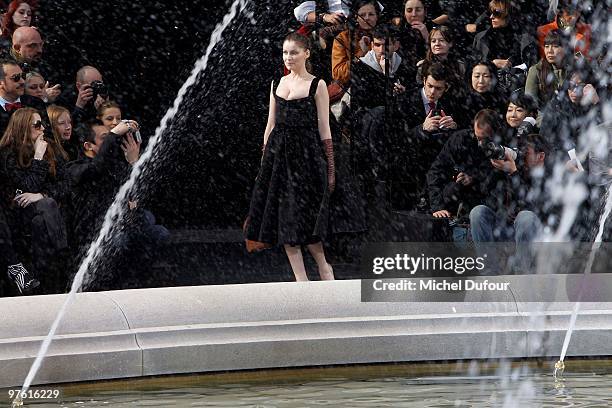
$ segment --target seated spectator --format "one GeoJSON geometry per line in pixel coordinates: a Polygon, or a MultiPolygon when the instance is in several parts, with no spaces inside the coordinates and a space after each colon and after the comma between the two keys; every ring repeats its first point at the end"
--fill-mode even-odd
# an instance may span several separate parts
{"type": "MultiPolygon", "coordinates": [[[[42,112],[45,108],[44,102],[38,98],[28,95],[24,95],[25,89],[25,79],[26,75],[15,61],[5,60],[0,60],[0,105],[3,109],[0,109],[0,132],[4,132],[9,122],[10,117],[14,111],[22,107],[31,107],[42,112]]],[[[46,111],[42,118],[46,120],[46,111]]]]}
{"type": "Polygon", "coordinates": [[[351,15],[350,2],[342,0],[328,0],[326,10],[316,10],[316,1],[305,1],[298,5],[294,10],[294,14],[297,20],[302,24],[316,25],[318,29],[318,34],[321,41],[321,46],[325,49],[330,46],[336,36],[346,29],[346,20],[351,15]]]}
{"type": "Polygon", "coordinates": [[[404,92],[407,85],[410,90],[414,69],[410,73],[402,63],[402,59],[397,52],[400,48],[397,28],[391,25],[382,24],[372,29],[372,49],[355,64],[352,75],[351,92],[352,97],[351,103],[354,110],[374,108],[380,106],[385,106],[389,104],[388,96],[404,92]],[[387,51],[391,57],[385,58],[385,47],[388,40],[387,51]],[[389,69],[385,67],[389,60],[389,69]]]}
{"type": "Polygon", "coordinates": [[[99,106],[97,110],[97,114],[96,118],[110,131],[121,122],[122,117],[122,113],[120,108],[118,104],[114,101],[109,100],[109,101],[104,102],[99,106]]]}
{"type": "Polygon", "coordinates": [[[404,84],[411,84],[414,77],[414,69],[407,73],[406,66],[401,63],[401,58],[396,52],[400,46],[397,27],[387,24],[381,24],[376,26],[372,32],[372,50],[354,64],[351,83],[351,106],[354,113],[354,124],[352,128],[353,154],[358,156],[359,174],[371,174],[381,175],[381,168],[386,166],[385,147],[389,145],[389,128],[386,118],[387,110],[394,110],[396,105],[396,96],[406,91],[404,84]],[[390,56],[385,59],[385,46],[390,56]]]}
{"type": "Polygon", "coordinates": [[[568,52],[567,47],[562,43],[563,39],[562,34],[557,30],[553,30],[548,32],[544,41],[545,55],[537,64],[530,67],[527,77],[525,88],[525,93],[531,95],[536,101],[540,107],[544,107],[556,94],[561,88],[566,78],[567,73],[573,58],[571,52],[568,52]]]}
{"type": "MultiPolygon", "coordinates": [[[[61,154],[61,148],[51,141],[47,141],[43,138],[44,128],[41,116],[37,111],[31,108],[20,108],[12,115],[7,128],[0,142],[0,157],[7,174],[8,194],[5,194],[5,199],[14,199],[16,204],[15,216],[20,218],[26,231],[31,231],[31,245],[35,269],[41,278],[47,278],[43,272],[49,268],[57,254],[68,246],[64,219],[60,210],[60,205],[65,202],[68,191],[68,181],[64,176],[65,162],[61,154]],[[20,194],[13,195],[18,189],[20,194]]],[[[50,284],[43,281],[43,286],[50,284]]]]}
{"type": "Polygon", "coordinates": [[[75,86],[63,92],[57,100],[56,103],[70,110],[75,127],[80,123],[95,119],[97,115],[97,109],[101,104],[109,99],[108,89],[100,72],[95,67],[89,66],[83,66],[77,71],[75,81],[75,86]]]}
{"type": "Polygon", "coordinates": [[[371,32],[378,22],[380,11],[377,1],[362,0],[355,3],[357,27],[353,30],[346,30],[340,33],[334,41],[332,52],[332,78],[340,82],[342,86],[347,86],[350,81],[351,64],[354,59],[364,56],[371,48],[371,32]]]}
{"type": "MultiPolygon", "coordinates": [[[[138,124],[132,120],[120,123],[109,132],[106,127],[91,121],[81,125],[83,155],[80,159],[69,164],[68,169],[72,183],[72,201],[71,244],[77,264],[81,261],[92,241],[98,234],[104,220],[104,215],[112,203],[119,189],[129,174],[130,168],[138,160],[140,153],[140,143],[135,140],[133,134],[138,128],[138,124]]],[[[116,252],[120,251],[115,260],[128,259],[135,260],[129,268],[125,268],[122,273],[135,268],[141,271],[161,244],[168,239],[168,231],[163,227],[155,224],[155,219],[151,213],[141,208],[136,200],[131,199],[123,204],[126,225],[120,234],[114,238],[113,243],[116,252]]],[[[116,288],[115,276],[101,280],[88,289],[98,290],[116,288]]],[[[112,273],[112,268],[104,268],[112,273]]]]}
{"type": "Polygon", "coordinates": [[[453,118],[454,106],[444,103],[444,97],[448,89],[448,81],[449,75],[443,65],[438,63],[430,65],[424,75],[423,86],[412,92],[407,92],[398,98],[398,116],[393,120],[399,128],[394,132],[396,157],[391,159],[393,168],[392,177],[403,186],[398,188],[400,207],[414,209],[417,203],[424,211],[427,207],[426,182],[426,174],[430,165],[436,158],[449,136],[449,131],[457,129],[458,125],[453,118]]]}
{"type": "Polygon", "coordinates": [[[70,113],[66,108],[56,105],[51,105],[47,107],[47,113],[53,136],[55,143],[62,147],[62,156],[68,161],[72,161],[78,159],[79,149],[79,144],[75,132],[73,132],[72,121],[70,113]]]}
{"type": "Polygon", "coordinates": [[[537,37],[539,48],[539,54],[542,59],[546,58],[545,41],[549,32],[554,31],[559,31],[565,37],[564,42],[568,44],[572,44],[574,53],[580,53],[587,58],[589,57],[591,38],[591,26],[580,21],[581,17],[581,11],[580,6],[575,4],[570,0],[561,0],[559,9],[553,21],[537,28],[537,37]]]}
{"type": "Polygon", "coordinates": [[[491,27],[478,33],[475,38],[473,46],[476,59],[492,62],[498,68],[498,80],[503,87],[511,92],[524,86],[524,72],[535,60],[537,52],[530,37],[520,25],[516,11],[509,0],[492,0],[489,4],[491,27]],[[512,67],[522,67],[516,69],[512,67]]]}
{"type": "Polygon", "coordinates": [[[400,55],[406,64],[414,67],[419,60],[425,58],[428,46],[429,32],[427,19],[428,11],[425,1],[419,0],[408,0],[404,2],[404,20],[400,27],[400,45],[401,43],[400,55]]]}
{"type": "MultiPolygon", "coordinates": [[[[0,270],[7,270],[7,276],[15,285],[20,294],[31,294],[34,289],[38,287],[40,283],[25,267],[19,260],[20,258],[17,254],[13,246],[12,236],[4,210],[3,202],[0,206],[0,270]]],[[[1,179],[5,179],[3,174],[1,179]]]]}
{"type": "Polygon", "coordinates": [[[510,96],[508,105],[505,116],[506,122],[509,127],[502,142],[507,146],[515,148],[520,144],[520,140],[529,134],[534,133],[538,133],[539,130],[536,125],[537,105],[534,99],[519,89],[510,96]]]}
{"type": "Polygon", "coordinates": [[[442,26],[431,29],[429,39],[429,49],[427,52],[426,58],[418,63],[417,77],[416,78],[418,84],[422,83],[422,76],[423,66],[438,62],[444,65],[451,76],[449,80],[449,95],[457,99],[462,99],[464,95],[463,86],[466,70],[464,61],[453,51],[454,45],[454,41],[449,28],[445,26],[442,26]]]}
{"type": "Polygon", "coordinates": [[[474,206],[480,204],[484,198],[480,186],[489,171],[490,165],[480,144],[484,140],[493,140],[493,135],[502,131],[502,127],[497,112],[489,109],[483,109],[477,113],[473,121],[473,130],[466,129],[454,133],[447,141],[427,173],[427,182],[432,214],[436,218],[462,217],[467,215],[474,206]]]}
{"type": "Polygon", "coordinates": [[[567,161],[567,166],[572,170],[577,171],[582,168],[582,164],[578,162],[581,158],[576,158],[572,152],[576,153],[580,137],[592,124],[597,125],[603,123],[603,113],[599,95],[594,85],[592,74],[586,67],[576,68],[569,74],[561,92],[554,98],[550,102],[541,113],[542,117],[541,134],[546,138],[555,154],[555,160],[567,161]]]}
{"type": "Polygon", "coordinates": [[[497,86],[496,68],[491,62],[485,61],[479,61],[474,65],[472,69],[466,97],[463,103],[464,107],[463,117],[458,119],[463,123],[468,118],[472,118],[483,109],[490,109],[500,113],[506,111],[506,102],[507,98],[502,91],[497,86]]]}
{"type": "Polygon", "coordinates": [[[25,85],[25,94],[41,99],[44,103],[51,103],[60,95],[61,91],[59,83],[49,88],[49,83],[45,81],[41,74],[35,71],[31,71],[26,74],[25,85]]]}
{"type": "Polygon", "coordinates": [[[487,274],[497,274],[503,269],[494,247],[484,247],[481,243],[512,241],[516,242],[516,254],[517,264],[513,265],[515,272],[533,273],[533,258],[530,245],[541,232],[542,226],[541,216],[537,211],[544,208],[545,195],[534,193],[542,183],[544,165],[549,149],[544,137],[536,134],[531,134],[521,141],[520,152],[523,165],[519,168],[510,150],[506,148],[503,160],[490,160],[492,170],[482,185],[482,192],[486,195],[485,204],[474,207],[470,213],[470,226],[477,253],[481,256],[487,255],[487,274]]]}
{"type": "Polygon", "coordinates": [[[11,40],[13,34],[17,28],[33,26],[36,18],[36,14],[37,2],[30,0],[14,0],[9,3],[6,12],[2,15],[1,32],[2,39],[11,40]]]}

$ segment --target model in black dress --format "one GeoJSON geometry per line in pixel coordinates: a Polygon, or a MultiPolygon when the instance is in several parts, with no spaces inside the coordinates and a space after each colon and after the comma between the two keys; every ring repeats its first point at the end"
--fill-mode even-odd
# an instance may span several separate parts
{"type": "Polygon", "coordinates": [[[321,279],[330,280],[334,278],[331,266],[327,263],[321,242],[328,228],[329,197],[335,186],[335,176],[332,144],[329,123],[329,98],[325,82],[309,74],[306,68],[306,61],[310,55],[308,40],[299,34],[289,34],[283,45],[283,58],[286,66],[291,72],[277,83],[273,82],[271,88],[269,116],[264,138],[264,151],[260,170],[254,186],[249,213],[249,221],[245,229],[246,238],[270,244],[283,244],[297,281],[308,280],[302,258],[301,245],[306,245],[317,263],[321,279]]]}

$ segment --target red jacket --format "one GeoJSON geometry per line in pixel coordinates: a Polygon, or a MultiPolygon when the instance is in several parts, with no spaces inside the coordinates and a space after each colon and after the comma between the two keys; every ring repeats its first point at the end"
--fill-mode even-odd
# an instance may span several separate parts
{"type": "MultiPolygon", "coordinates": [[[[575,27],[575,45],[574,52],[580,51],[585,57],[589,56],[590,45],[591,41],[591,26],[583,23],[577,23],[575,27]]],[[[537,32],[537,36],[538,40],[540,57],[545,59],[544,46],[544,41],[546,36],[550,31],[559,29],[559,28],[556,18],[554,22],[538,27],[537,32]]]]}

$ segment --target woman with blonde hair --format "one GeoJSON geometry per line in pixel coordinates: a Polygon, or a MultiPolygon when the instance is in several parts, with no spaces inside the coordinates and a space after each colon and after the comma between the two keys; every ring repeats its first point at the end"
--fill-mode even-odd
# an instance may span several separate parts
{"type": "Polygon", "coordinates": [[[31,231],[31,240],[34,267],[42,279],[43,271],[49,266],[57,252],[67,248],[67,237],[65,224],[59,207],[69,192],[68,180],[64,175],[65,161],[60,153],[60,149],[53,141],[44,139],[44,127],[40,113],[33,108],[20,108],[13,113],[6,130],[0,142],[0,163],[4,167],[7,178],[3,183],[6,188],[2,198],[9,202],[9,207],[15,212],[14,216],[20,217],[25,230],[31,231]]]}

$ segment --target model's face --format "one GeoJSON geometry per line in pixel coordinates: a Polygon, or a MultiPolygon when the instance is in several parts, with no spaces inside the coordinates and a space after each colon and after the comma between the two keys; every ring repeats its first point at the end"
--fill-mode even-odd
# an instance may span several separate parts
{"type": "Polygon", "coordinates": [[[445,39],[440,31],[435,31],[432,35],[430,43],[430,46],[433,54],[439,56],[443,56],[441,57],[447,56],[451,48],[452,44],[445,39]]]}
{"type": "Polygon", "coordinates": [[[41,117],[38,113],[34,113],[32,117],[32,120],[30,124],[30,136],[32,140],[33,141],[34,141],[40,137],[42,137],[44,133],[44,127],[42,123],[41,117]]]}
{"type": "Polygon", "coordinates": [[[405,5],[405,11],[404,9],[405,17],[406,21],[410,24],[414,22],[418,22],[423,23],[425,20],[426,15],[425,14],[425,9],[423,3],[419,0],[408,0],[405,5]]]}
{"type": "Polygon", "coordinates": [[[13,65],[9,64],[4,66],[5,79],[1,82],[6,96],[12,99],[16,99],[24,94],[25,88],[25,81],[24,76],[22,70],[18,65],[13,65]]]}
{"type": "Polygon", "coordinates": [[[565,55],[564,49],[560,45],[552,44],[544,44],[545,58],[550,64],[559,65],[563,59],[565,55]]]}
{"type": "Polygon", "coordinates": [[[311,52],[299,44],[293,41],[285,41],[283,45],[283,60],[285,65],[287,69],[291,71],[297,68],[305,67],[306,60],[307,60],[311,52]]]}
{"type": "Polygon", "coordinates": [[[370,4],[366,4],[360,8],[357,13],[357,21],[360,29],[367,31],[369,31],[376,26],[378,18],[374,5],[370,4]]]}
{"type": "Polygon", "coordinates": [[[567,9],[563,9],[560,14],[560,18],[563,24],[567,27],[574,27],[576,24],[580,16],[580,12],[578,10],[574,10],[573,12],[568,11],[567,9]]]}
{"type": "Polygon", "coordinates": [[[31,26],[32,12],[30,5],[26,3],[21,3],[18,7],[12,18],[14,24],[18,27],[31,26]]]}
{"type": "Polygon", "coordinates": [[[100,119],[103,124],[109,131],[120,123],[122,117],[120,109],[115,107],[111,107],[105,109],[102,113],[100,119]]]}
{"type": "Polygon", "coordinates": [[[446,81],[442,80],[436,80],[430,75],[428,75],[424,82],[424,92],[427,98],[431,102],[437,102],[442,96],[445,92],[447,88],[446,81]]]}
{"type": "Polygon", "coordinates": [[[471,80],[473,89],[478,93],[482,93],[489,92],[492,87],[493,81],[491,73],[488,67],[484,65],[478,65],[473,68],[471,80]]]}
{"type": "Polygon", "coordinates": [[[91,151],[96,155],[101,147],[108,133],[107,127],[101,125],[97,125],[92,128],[95,134],[95,143],[87,143],[86,145],[90,151],[91,151]]]}
{"type": "Polygon", "coordinates": [[[518,106],[511,102],[508,106],[506,114],[506,120],[509,126],[513,128],[517,128],[524,120],[527,116],[528,112],[522,107],[518,106]]]}
{"type": "Polygon", "coordinates": [[[32,75],[26,80],[25,87],[25,94],[33,96],[44,100],[44,88],[45,84],[43,78],[37,75],[32,75]]]}
{"type": "Polygon", "coordinates": [[[70,140],[72,133],[72,124],[70,114],[67,112],[65,112],[60,115],[56,124],[56,130],[63,140],[70,140]]]}

